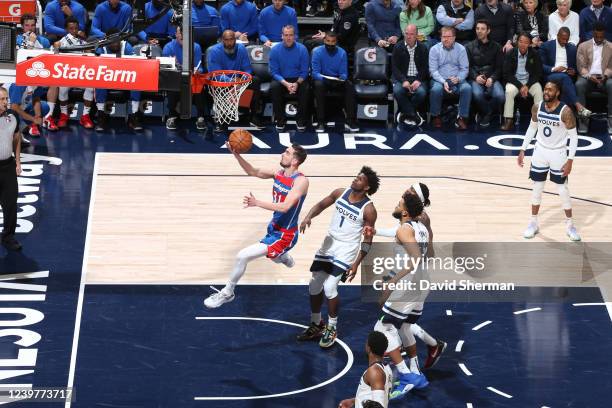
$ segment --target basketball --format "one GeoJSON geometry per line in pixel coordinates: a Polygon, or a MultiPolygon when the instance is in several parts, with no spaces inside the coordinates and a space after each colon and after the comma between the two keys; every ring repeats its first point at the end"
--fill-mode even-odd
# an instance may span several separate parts
{"type": "Polygon", "coordinates": [[[239,153],[244,153],[248,152],[251,148],[253,143],[252,134],[246,130],[240,128],[231,132],[228,140],[230,145],[233,150],[239,153]]]}

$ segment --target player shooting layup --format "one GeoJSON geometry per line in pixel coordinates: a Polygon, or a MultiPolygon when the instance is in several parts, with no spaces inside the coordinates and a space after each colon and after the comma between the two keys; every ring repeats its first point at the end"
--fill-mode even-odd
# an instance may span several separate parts
{"type": "Polygon", "coordinates": [[[232,152],[240,165],[248,175],[264,179],[274,178],[272,196],[273,202],[266,202],[256,199],[252,193],[244,198],[245,208],[257,206],[274,212],[267,229],[267,234],[260,242],[242,249],[238,254],[228,282],[223,289],[205,299],[204,305],[209,308],[217,308],[235,298],[234,289],[245,272],[247,263],[259,257],[266,256],[276,263],[282,263],[288,267],[293,267],[294,261],[288,252],[296,243],[298,238],[298,219],[301,208],[307,193],[309,184],[308,180],[298,169],[307,157],[307,152],[302,146],[294,144],[283,152],[280,163],[281,169],[276,171],[255,168],[238,153],[232,150],[230,144],[226,143],[227,148],[232,152]]]}

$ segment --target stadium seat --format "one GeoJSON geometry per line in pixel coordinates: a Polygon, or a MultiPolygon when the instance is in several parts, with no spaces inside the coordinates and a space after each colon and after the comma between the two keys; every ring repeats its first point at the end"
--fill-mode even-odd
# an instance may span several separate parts
{"type": "Polygon", "coordinates": [[[381,120],[387,121],[390,90],[389,89],[389,62],[387,52],[383,49],[379,47],[367,47],[356,50],[355,57],[354,80],[358,106],[358,119],[381,120]]]}
{"type": "Polygon", "coordinates": [[[272,77],[269,71],[269,58],[270,48],[262,45],[247,45],[247,50],[253,71],[253,74],[259,78],[261,82],[261,93],[264,98],[270,96],[270,86],[272,79],[272,77]]]}

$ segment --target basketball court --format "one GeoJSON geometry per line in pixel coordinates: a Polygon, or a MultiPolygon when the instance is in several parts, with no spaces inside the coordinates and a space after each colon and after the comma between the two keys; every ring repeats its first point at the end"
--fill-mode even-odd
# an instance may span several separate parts
{"type": "MultiPolygon", "coordinates": [[[[237,300],[211,311],[201,303],[212,291],[208,285],[224,285],[238,250],[262,238],[271,213],[257,208],[242,208],[242,197],[252,192],[257,198],[269,200],[271,181],[247,177],[223,145],[225,139],[187,129],[171,132],[151,121],[143,134],[133,135],[119,126],[104,134],[84,131],[72,123],[70,129],[35,140],[26,152],[20,186],[19,225],[24,252],[0,254],[0,300],[5,308],[21,308],[44,318],[20,325],[15,310],[6,310],[5,329],[26,329],[41,335],[36,344],[13,343],[15,336],[2,336],[2,359],[15,359],[26,350],[36,350],[33,365],[6,363],[2,383],[51,387],[74,387],[74,407],[336,407],[339,401],[353,396],[366,364],[365,340],[379,315],[379,306],[362,300],[359,279],[340,287],[341,303],[338,344],[324,351],[315,343],[298,343],[294,338],[309,322],[308,292],[309,266],[328,228],[331,211],[319,215],[291,252],[297,264],[291,270],[263,259],[252,262],[236,290],[237,300]]],[[[431,385],[390,407],[606,407],[612,395],[608,383],[612,365],[605,356],[611,355],[612,276],[608,273],[594,273],[586,286],[570,287],[564,283],[523,288],[526,300],[428,302],[419,324],[449,345],[439,363],[426,373],[431,385]]],[[[295,141],[310,149],[302,170],[311,180],[302,215],[334,188],[347,187],[363,164],[371,166],[381,177],[381,188],[372,198],[378,211],[377,227],[390,227],[396,222],[390,215],[403,191],[416,180],[427,184],[431,191],[429,212],[437,243],[523,244],[522,232],[529,219],[530,184],[526,168],[516,167],[517,136],[475,130],[464,133],[382,128],[371,125],[358,134],[340,133],[254,131],[255,145],[246,158],[256,166],[275,168],[285,147],[295,141]]],[[[579,246],[612,241],[612,198],[607,180],[612,179],[612,145],[609,136],[598,131],[582,138],[570,181],[576,223],[585,242],[569,244],[564,231],[563,216],[555,188],[548,182],[541,212],[541,232],[531,244],[579,246]]]]}

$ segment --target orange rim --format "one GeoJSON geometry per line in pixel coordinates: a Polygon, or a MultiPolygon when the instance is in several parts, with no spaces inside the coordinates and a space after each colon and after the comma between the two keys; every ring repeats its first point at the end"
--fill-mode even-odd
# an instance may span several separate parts
{"type": "Polygon", "coordinates": [[[213,71],[203,74],[196,74],[196,76],[200,77],[203,83],[210,86],[221,87],[227,87],[249,83],[252,79],[252,75],[246,72],[239,71],[235,70],[216,70],[218,71],[213,71]],[[239,79],[233,79],[230,81],[217,81],[210,78],[215,78],[223,75],[228,76],[235,75],[239,75],[242,77],[239,79]]]}

